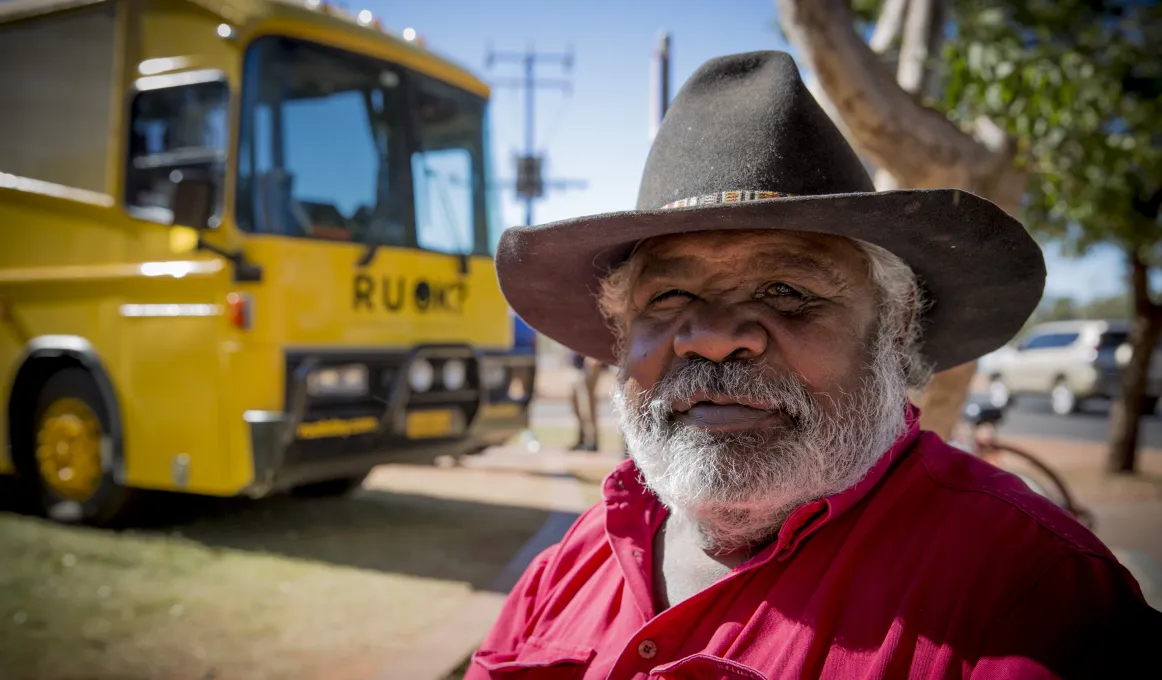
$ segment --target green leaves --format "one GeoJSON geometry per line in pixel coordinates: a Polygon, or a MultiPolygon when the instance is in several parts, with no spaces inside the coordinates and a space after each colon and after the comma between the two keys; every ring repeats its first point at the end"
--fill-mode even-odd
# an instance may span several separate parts
{"type": "Polygon", "coordinates": [[[1162,222],[1142,207],[1154,192],[1162,189],[1162,41],[1162,8],[1159,3],[1127,0],[955,0],[952,18],[956,29],[949,32],[941,58],[945,76],[943,107],[951,119],[967,124],[981,115],[991,118],[1015,137],[1025,156],[1023,163],[1034,173],[1026,202],[1026,223],[1038,235],[1062,241],[1067,252],[1082,253],[1097,243],[1107,242],[1156,252],[1162,239],[1162,222]]]}

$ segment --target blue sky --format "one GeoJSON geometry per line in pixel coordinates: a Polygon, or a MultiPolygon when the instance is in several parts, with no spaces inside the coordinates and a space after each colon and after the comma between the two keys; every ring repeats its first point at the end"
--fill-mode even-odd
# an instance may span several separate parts
{"type": "MultiPolygon", "coordinates": [[[[587,189],[552,192],[536,205],[536,222],[632,208],[648,150],[650,59],[660,29],[672,35],[671,94],[703,61],[726,53],[788,48],[775,27],[776,14],[773,0],[461,0],[361,0],[352,0],[351,10],[369,9],[392,30],[415,29],[429,48],[464,65],[488,80],[520,76],[519,64],[501,64],[485,70],[485,56],[490,45],[498,51],[522,51],[531,45],[540,51],[561,52],[572,46],[575,57],[570,77],[573,87],[571,97],[550,89],[537,93],[537,147],[548,154],[547,173],[550,177],[585,179],[587,189]]],[[[1118,252],[1106,249],[1081,260],[1063,259],[1051,246],[1046,252],[1049,271],[1046,295],[1069,295],[1083,299],[1115,294],[1122,288],[1123,267],[1118,252]]],[[[523,147],[523,94],[513,88],[495,88],[493,96],[493,153],[497,177],[509,180],[513,175],[512,155],[523,147]]],[[[507,224],[523,224],[523,207],[505,191],[504,216],[507,224]]],[[[556,64],[538,65],[538,76],[555,79],[566,75],[556,64]]]]}

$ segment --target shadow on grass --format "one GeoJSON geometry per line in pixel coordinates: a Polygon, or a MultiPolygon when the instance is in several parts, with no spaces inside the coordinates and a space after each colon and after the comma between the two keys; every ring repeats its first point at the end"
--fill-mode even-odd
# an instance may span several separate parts
{"type": "Polygon", "coordinates": [[[539,529],[549,515],[543,510],[363,489],[346,498],[302,499],[282,496],[255,501],[235,499],[208,501],[194,519],[166,528],[211,547],[256,551],[350,567],[465,582],[480,590],[495,589],[494,582],[508,562],[539,529]]]}
{"type": "Polygon", "coordinates": [[[239,498],[220,499],[157,493],[150,506],[157,509],[128,531],[143,536],[166,536],[194,541],[210,548],[249,551],[356,568],[468,583],[475,589],[504,592],[504,584],[496,582],[508,563],[550,517],[546,510],[366,489],[361,489],[348,497],[315,499],[276,496],[258,500],[239,498]]]}

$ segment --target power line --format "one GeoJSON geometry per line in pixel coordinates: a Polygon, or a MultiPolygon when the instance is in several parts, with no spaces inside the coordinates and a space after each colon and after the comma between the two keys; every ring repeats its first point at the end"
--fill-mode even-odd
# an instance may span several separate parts
{"type": "Polygon", "coordinates": [[[525,202],[525,225],[533,225],[533,201],[543,197],[546,189],[586,188],[585,180],[567,179],[546,179],[543,175],[544,153],[538,153],[535,143],[535,93],[538,88],[549,88],[570,92],[571,82],[563,78],[536,78],[535,71],[538,62],[559,64],[567,75],[572,68],[573,58],[572,50],[566,53],[537,53],[531,47],[525,52],[496,52],[489,49],[486,58],[486,68],[490,68],[497,62],[520,63],[523,67],[523,78],[500,78],[492,81],[493,87],[512,87],[524,90],[525,100],[524,140],[526,145],[523,153],[516,158],[516,195],[525,202]]]}

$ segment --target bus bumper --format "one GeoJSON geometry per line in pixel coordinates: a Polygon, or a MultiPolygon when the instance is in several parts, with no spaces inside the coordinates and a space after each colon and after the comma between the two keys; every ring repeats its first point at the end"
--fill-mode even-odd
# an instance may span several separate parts
{"type": "Polygon", "coordinates": [[[498,353],[490,355],[473,355],[480,369],[475,403],[446,405],[417,404],[405,394],[387,400],[383,413],[346,418],[324,418],[310,411],[303,379],[289,389],[287,403],[296,406],[285,411],[246,411],[243,416],[250,436],[253,481],[243,492],[255,498],[309,483],[361,475],[378,465],[389,463],[429,464],[439,457],[469,455],[506,442],[528,426],[536,359],[526,354],[498,353]],[[446,413],[453,430],[445,433],[415,433],[412,426],[420,416],[446,413]]]}

